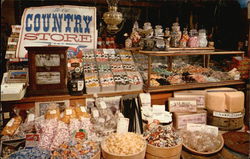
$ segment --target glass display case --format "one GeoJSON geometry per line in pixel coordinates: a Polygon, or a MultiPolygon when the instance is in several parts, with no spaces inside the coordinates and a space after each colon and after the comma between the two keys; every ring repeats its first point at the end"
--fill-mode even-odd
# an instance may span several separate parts
{"type": "Polygon", "coordinates": [[[240,74],[237,70],[227,71],[223,71],[222,69],[214,67],[210,60],[213,55],[219,56],[220,55],[238,55],[244,57],[244,51],[228,51],[216,50],[213,48],[171,48],[167,51],[150,51],[138,50],[133,52],[136,64],[144,80],[144,90],[147,92],[156,92],[171,91],[187,89],[203,88],[220,86],[235,85],[244,84],[244,81],[240,80],[240,74]]]}

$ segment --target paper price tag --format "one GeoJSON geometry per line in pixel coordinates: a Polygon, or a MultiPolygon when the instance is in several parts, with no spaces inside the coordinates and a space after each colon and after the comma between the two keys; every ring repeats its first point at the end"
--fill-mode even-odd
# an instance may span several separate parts
{"type": "Polygon", "coordinates": [[[26,121],[31,122],[35,120],[35,115],[33,114],[29,114],[28,116],[28,120],[26,121]]]}
{"type": "Polygon", "coordinates": [[[56,110],[51,110],[50,113],[51,115],[56,114],[56,110]]]}
{"type": "Polygon", "coordinates": [[[72,113],[72,109],[66,109],[66,115],[71,115],[72,113]]]}
{"type": "Polygon", "coordinates": [[[82,112],[86,112],[86,111],[85,107],[83,107],[81,106],[80,108],[82,112]]]}
{"type": "Polygon", "coordinates": [[[103,101],[101,101],[100,104],[100,106],[102,109],[106,109],[107,107],[106,103],[103,101]]]}
{"type": "Polygon", "coordinates": [[[11,127],[13,124],[15,120],[13,117],[7,124],[8,127],[11,127]]]}
{"type": "Polygon", "coordinates": [[[93,117],[95,118],[99,117],[99,113],[98,110],[94,110],[93,113],[93,117]]]}

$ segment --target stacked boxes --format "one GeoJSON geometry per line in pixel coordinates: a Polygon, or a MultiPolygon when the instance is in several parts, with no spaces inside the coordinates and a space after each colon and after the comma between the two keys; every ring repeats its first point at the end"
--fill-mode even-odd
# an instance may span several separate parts
{"type": "Polygon", "coordinates": [[[206,124],[207,122],[207,113],[205,109],[205,91],[200,91],[192,90],[190,91],[183,91],[175,92],[173,98],[169,98],[168,104],[170,113],[171,112],[173,112],[173,117],[174,125],[176,129],[181,129],[186,128],[187,124],[189,123],[202,124],[206,124]]]}
{"type": "Polygon", "coordinates": [[[136,90],[141,90],[143,85],[142,79],[134,63],[131,52],[123,50],[105,49],[98,49],[96,50],[85,50],[83,54],[83,71],[85,75],[85,82],[89,82],[89,77],[96,78],[94,81],[99,82],[99,85],[95,84],[96,85],[90,85],[86,83],[86,93],[101,93],[120,92],[136,90]],[[99,89],[91,89],[87,87],[93,87],[91,86],[100,87],[99,89]],[[88,77],[88,81],[86,81],[86,77],[88,77]]]}
{"type": "Polygon", "coordinates": [[[13,25],[11,26],[12,30],[12,33],[10,37],[8,38],[8,42],[5,58],[7,59],[11,59],[16,57],[16,52],[19,38],[20,30],[21,30],[21,26],[19,25],[13,25]]]}

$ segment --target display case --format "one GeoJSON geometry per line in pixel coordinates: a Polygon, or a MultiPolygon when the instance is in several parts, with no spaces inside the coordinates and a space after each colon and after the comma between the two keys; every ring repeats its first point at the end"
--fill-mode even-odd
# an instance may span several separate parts
{"type": "Polygon", "coordinates": [[[171,48],[167,51],[154,51],[134,50],[133,53],[135,60],[144,80],[144,90],[147,92],[160,92],[190,89],[203,88],[223,86],[234,85],[239,85],[244,84],[244,81],[235,76],[230,76],[228,72],[221,72],[217,70],[213,70],[210,62],[211,56],[216,55],[236,55],[244,57],[244,51],[228,51],[216,50],[213,48],[208,48],[204,49],[200,48],[171,48]],[[184,57],[191,57],[195,63],[194,65],[185,64],[180,60],[184,57]],[[151,80],[155,78],[159,82],[155,83],[151,80]],[[197,61],[199,61],[200,66],[197,65],[197,61]],[[217,77],[217,76],[221,76],[221,79],[217,77]]]}

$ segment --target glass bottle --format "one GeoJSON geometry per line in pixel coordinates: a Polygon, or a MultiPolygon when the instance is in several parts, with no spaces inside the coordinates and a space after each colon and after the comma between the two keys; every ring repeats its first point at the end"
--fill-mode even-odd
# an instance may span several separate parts
{"type": "Polygon", "coordinates": [[[199,42],[199,47],[207,47],[208,42],[206,34],[206,30],[204,29],[200,29],[199,32],[198,40],[199,42]]]}
{"type": "Polygon", "coordinates": [[[198,34],[196,29],[192,29],[191,31],[190,29],[190,37],[188,41],[188,46],[192,48],[195,48],[199,47],[198,34]]]}
{"type": "Polygon", "coordinates": [[[77,66],[74,70],[73,74],[72,72],[72,77],[70,81],[68,83],[68,87],[70,95],[82,95],[83,93],[84,85],[84,81],[82,76],[81,69],[78,67],[77,66]]]}

